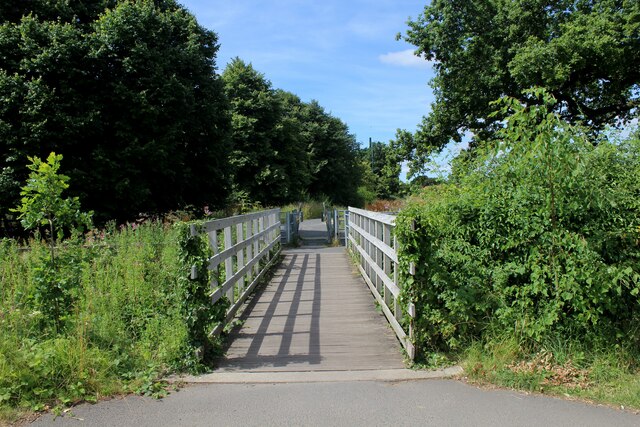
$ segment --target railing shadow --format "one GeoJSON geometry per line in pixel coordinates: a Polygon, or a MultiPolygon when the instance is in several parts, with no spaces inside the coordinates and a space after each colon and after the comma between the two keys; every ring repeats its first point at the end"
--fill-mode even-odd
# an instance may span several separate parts
{"type": "Polygon", "coordinates": [[[273,280],[280,280],[275,289],[271,286],[264,286],[249,300],[246,308],[240,317],[240,322],[232,329],[225,352],[231,348],[235,339],[252,338],[245,355],[221,360],[220,367],[237,370],[250,369],[269,366],[280,368],[293,364],[319,365],[322,359],[320,344],[321,278],[320,262],[321,258],[320,254],[292,254],[279,269],[280,277],[273,280]],[[265,293],[267,290],[273,294],[255,332],[242,329],[243,325],[250,319],[258,303],[264,304],[265,293]],[[281,336],[279,348],[275,354],[268,354],[262,349],[266,337],[281,336]],[[293,338],[308,334],[308,347],[306,353],[300,353],[300,346],[292,348],[293,338]],[[296,327],[296,323],[302,316],[311,317],[309,329],[300,326],[296,327]],[[280,329],[270,328],[274,318],[284,318],[284,324],[280,329]],[[286,314],[276,315],[276,311],[283,308],[286,303],[283,299],[284,295],[291,296],[290,304],[285,308],[286,314]],[[314,284],[312,290],[304,287],[310,283],[314,284]],[[308,306],[311,301],[311,313],[308,306]],[[300,308],[303,303],[307,308],[300,308]]]}

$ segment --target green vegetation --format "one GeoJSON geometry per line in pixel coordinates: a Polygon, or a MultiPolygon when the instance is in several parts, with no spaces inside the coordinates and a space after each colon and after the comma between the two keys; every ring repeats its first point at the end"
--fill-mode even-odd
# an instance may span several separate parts
{"type": "Polygon", "coordinates": [[[555,98],[553,109],[569,122],[589,126],[591,132],[596,133],[611,125],[627,122],[637,116],[639,97],[640,42],[639,31],[640,4],[633,0],[493,0],[485,1],[463,0],[433,0],[426,6],[422,14],[410,22],[404,39],[417,47],[416,52],[432,62],[435,76],[431,82],[436,98],[431,110],[414,135],[403,132],[398,135],[406,157],[412,161],[412,172],[417,173],[427,164],[434,151],[440,150],[452,140],[459,142],[466,131],[473,135],[472,144],[492,137],[502,125],[503,115],[491,115],[498,110],[490,103],[502,96],[517,97],[523,105],[537,106],[537,98],[521,92],[533,86],[546,88],[555,98]]]}
{"type": "Polygon", "coordinates": [[[189,293],[188,268],[181,264],[180,229],[160,224],[146,224],[135,228],[129,226],[119,230],[111,228],[103,232],[94,232],[87,242],[77,239],[64,241],[56,249],[56,270],[49,269],[49,252],[47,246],[38,240],[31,240],[26,248],[19,247],[15,241],[5,240],[0,243],[0,275],[2,282],[0,317],[0,406],[4,409],[40,410],[48,406],[72,404],[81,400],[94,401],[102,396],[119,392],[136,391],[169,370],[195,368],[198,364],[188,318],[185,314],[191,303],[186,298],[189,293]]]}
{"type": "Polygon", "coordinates": [[[401,165],[401,159],[399,149],[393,144],[386,144],[379,142],[372,142],[369,147],[364,148],[359,151],[359,159],[363,174],[362,184],[358,191],[365,204],[369,204],[378,199],[391,199],[400,196],[403,191],[403,185],[400,179],[401,165]]]}
{"type": "Polygon", "coordinates": [[[188,224],[146,223],[90,232],[85,239],[73,239],[62,242],[56,247],[56,271],[49,271],[49,245],[32,239],[26,247],[19,247],[15,240],[0,241],[0,275],[3,285],[0,294],[0,416],[11,418],[18,411],[40,410],[48,407],[65,406],[84,400],[91,401],[116,393],[134,392],[162,396],[165,388],[160,378],[170,372],[183,371],[197,372],[206,369],[219,350],[219,343],[207,335],[223,317],[228,304],[225,298],[215,305],[210,304],[206,259],[210,254],[205,239],[190,237],[188,224]],[[199,279],[190,280],[191,265],[199,266],[199,279]]]}
{"type": "Polygon", "coordinates": [[[23,248],[14,240],[0,240],[0,277],[3,285],[0,293],[0,416],[9,419],[21,410],[40,410],[52,406],[58,408],[83,400],[95,401],[102,396],[120,392],[137,392],[157,396],[165,393],[163,383],[156,380],[166,372],[202,370],[216,353],[216,343],[208,337],[215,325],[224,319],[228,301],[224,298],[214,305],[210,303],[207,261],[211,254],[205,237],[192,237],[188,223],[167,224],[151,223],[122,226],[117,231],[114,226],[82,236],[76,222],[86,223],[87,215],[82,213],[77,200],[61,198],[69,178],[57,174],[61,156],[51,153],[46,163],[34,157],[30,168],[33,172],[22,190],[23,200],[19,210],[26,228],[46,225],[50,235],[50,244],[40,241],[39,233],[23,248]],[[53,225],[72,228],[71,238],[61,240],[62,234],[56,234],[53,225]],[[192,265],[198,272],[198,279],[190,279],[192,265]]]}
{"type": "Polygon", "coordinates": [[[640,409],[640,378],[637,361],[638,357],[637,350],[624,349],[617,346],[602,346],[594,347],[575,339],[569,340],[559,337],[549,339],[533,347],[527,347],[513,337],[498,337],[487,343],[477,341],[468,348],[462,357],[466,375],[472,382],[497,384],[506,387],[573,398],[577,398],[610,404],[629,409],[640,409]]]}
{"type": "Polygon", "coordinates": [[[312,200],[301,203],[291,204],[281,207],[281,212],[289,212],[301,209],[303,216],[303,220],[312,219],[316,219],[321,218],[323,211],[323,202],[319,201],[312,200]]]}
{"type": "Polygon", "coordinates": [[[229,168],[225,153],[229,152],[227,107],[219,77],[213,73],[218,46],[216,34],[198,25],[194,17],[174,1],[107,1],[61,2],[8,0],[0,10],[0,95],[0,217],[17,204],[20,183],[27,177],[27,156],[44,158],[52,151],[65,155],[65,171],[73,183],[69,193],[79,198],[84,207],[95,211],[95,220],[101,224],[113,219],[122,221],[135,218],[141,212],[157,213],[181,208],[188,204],[219,206],[227,195],[229,168]]]}
{"type": "Polygon", "coordinates": [[[0,166],[0,226],[6,235],[16,234],[5,225],[19,199],[20,184],[28,177],[28,157],[44,158],[52,151],[65,156],[65,173],[72,181],[69,194],[95,213],[93,218],[100,227],[110,220],[121,222],[177,210],[200,211],[205,205],[214,211],[233,204],[241,210],[325,197],[338,204],[363,204],[357,191],[362,176],[357,160],[357,145],[346,124],[326,112],[316,101],[302,102],[296,95],[273,88],[267,78],[237,58],[220,74],[216,71],[217,34],[200,26],[193,15],[174,0],[143,0],[139,1],[93,0],[79,2],[6,0],[0,7],[0,166]]]}
{"type": "Polygon", "coordinates": [[[316,101],[305,103],[292,93],[273,89],[271,83],[250,65],[237,58],[229,63],[222,74],[226,94],[230,102],[232,130],[231,134],[233,151],[230,160],[233,170],[233,184],[234,194],[240,194],[263,205],[279,205],[311,198],[327,198],[336,203],[362,204],[358,197],[357,188],[361,178],[357,160],[357,144],[344,123],[326,112],[316,101]]]}
{"type": "Polygon", "coordinates": [[[584,370],[585,381],[607,386],[607,380],[598,377],[603,359],[616,362],[612,374],[637,385],[640,334],[640,181],[640,141],[636,136],[620,141],[600,137],[597,141],[581,128],[566,123],[559,113],[552,112],[557,100],[542,89],[528,92],[540,105],[530,108],[509,97],[493,105],[507,121],[495,139],[479,143],[474,156],[458,158],[458,172],[445,184],[428,187],[400,213],[397,231],[402,245],[401,262],[405,283],[403,298],[414,302],[418,313],[415,322],[416,343],[424,359],[433,353],[467,354],[476,376],[509,385],[536,387],[548,380],[553,385],[551,373],[563,368],[584,370]],[[509,373],[506,379],[489,371],[495,357],[508,365],[497,365],[496,370],[509,373]],[[547,367],[540,371],[518,363],[521,358],[547,367]],[[416,276],[408,275],[410,261],[416,264],[416,276]]]}
{"type": "Polygon", "coordinates": [[[530,390],[566,394],[639,408],[640,316],[640,134],[618,137],[612,129],[624,126],[627,132],[638,115],[640,74],[639,2],[622,0],[572,1],[491,0],[486,2],[433,0],[416,19],[410,20],[403,38],[417,47],[416,53],[433,64],[435,101],[415,133],[399,130],[394,143],[410,167],[412,199],[398,218],[398,235],[403,244],[401,258],[406,284],[403,297],[417,305],[416,339],[422,365],[464,360],[470,379],[530,390]],[[435,156],[453,141],[469,146],[451,162],[449,175],[437,179],[429,178],[435,156]],[[410,262],[416,265],[416,276],[407,275],[410,262]]]}
{"type": "Polygon", "coordinates": [[[91,213],[84,213],[80,211],[80,205],[78,197],[62,199],[62,192],[68,188],[69,177],[58,173],[62,156],[51,152],[45,163],[39,158],[28,158],[32,163],[26,167],[31,171],[28,181],[20,193],[22,197],[20,207],[11,210],[18,213],[18,218],[25,229],[31,230],[41,226],[47,226],[51,245],[52,258],[57,239],[62,239],[65,228],[91,227],[91,213]]]}

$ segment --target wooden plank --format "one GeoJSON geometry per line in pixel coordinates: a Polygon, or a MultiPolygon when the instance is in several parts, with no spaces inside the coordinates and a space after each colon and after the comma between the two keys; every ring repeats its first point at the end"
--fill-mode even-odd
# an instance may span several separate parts
{"type": "MultiPolygon", "coordinates": [[[[245,265],[244,262],[244,247],[239,247],[236,252],[237,268],[239,270],[243,269],[245,265]]],[[[236,238],[238,242],[244,242],[244,222],[236,224],[236,238]]],[[[238,283],[238,292],[240,295],[244,291],[245,281],[245,277],[248,273],[246,271],[238,283]]]]}
{"type": "Polygon", "coordinates": [[[395,217],[350,207],[349,209],[351,222],[350,228],[354,230],[349,237],[350,242],[348,246],[351,251],[359,256],[359,263],[358,268],[374,296],[380,304],[390,324],[405,347],[410,358],[414,359],[415,349],[412,343],[413,335],[413,320],[411,320],[409,328],[409,335],[402,329],[400,322],[404,316],[398,298],[399,293],[398,262],[397,251],[398,243],[391,228],[395,226],[395,217]]]}
{"type": "Polygon", "coordinates": [[[240,370],[245,372],[264,371],[390,369],[404,367],[397,340],[382,314],[376,312],[371,295],[360,277],[354,273],[352,265],[345,254],[324,253],[322,249],[289,252],[268,286],[250,302],[242,317],[244,322],[242,327],[231,336],[235,338],[227,352],[228,358],[221,361],[221,370],[240,370]]]}
{"type": "Polygon", "coordinates": [[[367,211],[359,208],[349,207],[348,209],[350,213],[354,213],[363,217],[371,219],[381,223],[391,225],[395,225],[396,217],[392,215],[375,212],[367,211]]]}
{"type": "MultiPolygon", "coordinates": [[[[397,286],[374,261],[369,254],[368,254],[359,246],[354,242],[355,247],[361,255],[365,260],[372,271],[376,273],[375,276],[381,279],[384,284],[395,297],[399,296],[400,290],[397,286]]],[[[367,273],[365,269],[363,269],[365,275],[369,277],[372,282],[371,275],[367,273]]]]}
{"type": "Polygon", "coordinates": [[[260,280],[263,276],[265,272],[269,270],[273,265],[274,261],[278,259],[277,257],[274,257],[272,261],[262,269],[260,273],[253,280],[239,298],[237,302],[228,309],[225,321],[227,323],[231,321],[235,316],[237,312],[242,305],[253,291],[260,280]]]}
{"type": "MultiPolygon", "coordinates": [[[[227,285],[225,290],[227,298],[233,303],[234,301],[233,289],[232,287],[235,282],[230,281],[234,278],[233,267],[233,260],[231,256],[229,256],[224,260],[225,272],[225,282],[223,286],[227,285]],[[227,286],[230,282],[232,286],[227,286]]],[[[232,249],[233,244],[232,239],[232,231],[231,226],[227,226],[229,227],[224,228],[224,250],[232,249]]]]}
{"type": "Polygon", "coordinates": [[[379,303],[389,323],[395,331],[397,336],[407,351],[411,359],[415,351],[413,344],[408,338],[402,327],[386,305],[382,299],[377,291],[374,292],[375,288],[373,284],[366,275],[362,276],[369,286],[374,296],[379,303]]]}
{"type": "Polygon", "coordinates": [[[267,229],[255,234],[251,237],[232,245],[227,248],[225,244],[225,250],[219,252],[215,255],[209,258],[209,268],[210,270],[214,269],[228,258],[234,255],[239,251],[253,244],[268,235],[268,233],[273,231],[279,228],[279,224],[275,224],[267,229]]]}
{"type": "MultiPolygon", "coordinates": [[[[228,294],[233,288],[234,284],[250,270],[254,265],[258,265],[260,260],[265,257],[274,246],[278,243],[278,239],[275,239],[252,259],[247,262],[245,266],[230,277],[227,276],[224,283],[212,292],[211,297],[213,302],[215,302],[221,298],[223,294],[228,294]]],[[[261,274],[264,269],[258,274],[261,274]]]]}

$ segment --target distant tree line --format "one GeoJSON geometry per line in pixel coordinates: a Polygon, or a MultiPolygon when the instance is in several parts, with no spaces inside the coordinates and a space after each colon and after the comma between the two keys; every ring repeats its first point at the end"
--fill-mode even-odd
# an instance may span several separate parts
{"type": "Polygon", "coordinates": [[[141,213],[161,213],[189,206],[219,208],[232,199],[245,199],[265,205],[277,205],[309,198],[324,198],[341,205],[363,203],[359,190],[363,173],[357,144],[346,124],[323,109],[316,101],[304,102],[294,94],[274,88],[266,77],[238,58],[232,61],[221,74],[216,72],[216,57],[219,47],[217,34],[200,26],[193,15],[174,0],[137,0],[34,1],[6,0],[0,6],[0,220],[18,203],[20,187],[28,175],[27,156],[46,158],[51,151],[65,155],[61,171],[70,177],[69,194],[80,198],[84,209],[93,210],[98,223],[113,219],[120,221],[130,219],[141,213]]]}

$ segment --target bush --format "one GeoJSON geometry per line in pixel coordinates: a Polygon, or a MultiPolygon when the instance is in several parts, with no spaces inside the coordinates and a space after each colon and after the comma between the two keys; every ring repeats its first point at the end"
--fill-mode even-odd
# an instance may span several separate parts
{"type": "Polygon", "coordinates": [[[304,220],[311,219],[316,219],[321,218],[323,211],[323,203],[320,201],[309,200],[311,201],[304,202],[302,205],[303,218],[304,220]]]}
{"type": "Polygon", "coordinates": [[[212,346],[207,333],[223,318],[226,308],[225,301],[215,305],[210,305],[208,277],[205,270],[209,249],[203,237],[191,238],[188,224],[164,225],[159,222],[93,232],[88,240],[66,241],[56,248],[56,270],[54,275],[46,266],[50,260],[47,244],[33,239],[26,250],[11,240],[0,241],[0,275],[3,285],[0,291],[0,410],[12,407],[38,410],[48,405],[73,403],[80,400],[93,400],[116,391],[135,391],[165,372],[186,370],[197,371],[203,368],[200,355],[211,356],[212,346]],[[189,278],[192,264],[202,272],[196,281],[189,278]]]}
{"type": "Polygon", "coordinates": [[[404,280],[403,298],[414,302],[418,311],[415,326],[417,346],[425,350],[450,350],[460,348],[487,333],[498,334],[508,333],[522,342],[539,342],[553,335],[599,340],[624,341],[637,345],[639,340],[640,300],[640,143],[636,137],[626,141],[592,141],[583,130],[566,124],[546,107],[552,101],[544,92],[535,92],[543,105],[526,109],[514,100],[503,100],[503,107],[512,111],[499,141],[485,144],[474,158],[469,157],[458,179],[447,184],[428,188],[402,211],[397,222],[397,232],[402,245],[400,257],[404,280]],[[416,276],[407,275],[410,261],[416,264],[416,276]]]}

